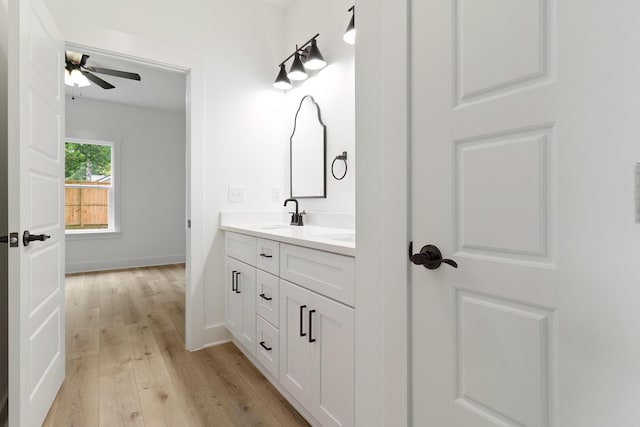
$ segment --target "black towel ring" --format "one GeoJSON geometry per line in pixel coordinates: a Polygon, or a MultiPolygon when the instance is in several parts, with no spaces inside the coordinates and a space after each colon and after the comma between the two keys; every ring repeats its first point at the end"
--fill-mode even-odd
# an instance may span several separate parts
{"type": "Polygon", "coordinates": [[[344,179],[347,173],[348,168],[347,165],[347,152],[345,151],[340,155],[336,156],[332,163],[331,167],[331,171],[332,175],[336,180],[340,180],[344,179]],[[344,161],[345,168],[344,173],[341,177],[337,177],[334,171],[334,167],[337,160],[341,160],[344,161]]]}

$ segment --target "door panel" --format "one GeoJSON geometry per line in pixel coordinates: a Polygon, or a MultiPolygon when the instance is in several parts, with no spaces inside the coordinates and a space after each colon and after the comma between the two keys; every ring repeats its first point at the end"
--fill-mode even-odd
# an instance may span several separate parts
{"type": "Polygon", "coordinates": [[[311,307],[315,310],[309,330],[315,342],[311,343],[311,383],[310,410],[313,416],[324,426],[354,426],[354,385],[355,313],[353,309],[316,294],[311,294],[311,307]]]}
{"type": "Polygon", "coordinates": [[[239,336],[239,340],[254,357],[256,353],[256,268],[240,263],[239,267],[240,275],[237,276],[237,287],[241,305],[241,328],[239,336]]]}
{"type": "Polygon", "coordinates": [[[309,368],[310,346],[308,342],[308,313],[310,302],[310,292],[282,280],[280,280],[280,365],[279,380],[281,385],[299,402],[305,407],[308,407],[310,392],[310,377],[309,368]]]}
{"type": "Polygon", "coordinates": [[[228,329],[234,336],[238,336],[242,320],[242,301],[241,296],[235,292],[235,274],[238,270],[238,262],[228,257],[226,259],[226,284],[227,288],[226,292],[225,311],[225,322],[228,329]]]}
{"type": "Polygon", "coordinates": [[[51,235],[50,240],[13,248],[9,252],[10,347],[14,349],[10,354],[10,425],[40,425],[46,414],[64,378],[65,351],[64,343],[64,210],[62,193],[64,174],[63,136],[64,132],[64,98],[63,94],[64,44],[44,5],[41,0],[10,1],[9,102],[9,229],[14,232],[51,235]]]}
{"type": "Polygon", "coordinates": [[[417,249],[426,244],[438,245],[445,258],[456,259],[458,270],[444,264],[436,271],[417,266],[412,267],[412,412],[414,425],[453,426],[550,426],[553,395],[555,348],[555,311],[557,303],[556,160],[557,139],[556,120],[555,35],[552,4],[544,0],[508,1],[439,0],[430,2],[412,2],[412,142],[412,239],[417,249]]]}

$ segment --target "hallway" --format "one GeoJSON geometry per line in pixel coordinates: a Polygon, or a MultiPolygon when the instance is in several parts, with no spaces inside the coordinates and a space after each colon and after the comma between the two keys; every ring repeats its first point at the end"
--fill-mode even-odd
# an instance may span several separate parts
{"type": "Polygon", "coordinates": [[[192,353],[184,350],[184,265],[165,266],[73,275],[66,277],[66,379],[45,421],[44,426],[257,426],[306,426],[306,422],[286,401],[233,344],[229,343],[192,353]]]}

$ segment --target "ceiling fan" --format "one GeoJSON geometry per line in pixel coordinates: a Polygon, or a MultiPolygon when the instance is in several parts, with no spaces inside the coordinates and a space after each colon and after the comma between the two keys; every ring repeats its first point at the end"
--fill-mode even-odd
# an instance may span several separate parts
{"type": "Polygon", "coordinates": [[[87,86],[92,82],[104,89],[113,89],[115,86],[99,77],[94,74],[95,73],[108,75],[123,78],[134,80],[141,81],[141,77],[139,74],[117,70],[90,66],[86,65],[89,55],[74,52],[70,51],[66,51],[65,80],[65,84],[72,86],[77,86],[82,87],[87,86]]]}

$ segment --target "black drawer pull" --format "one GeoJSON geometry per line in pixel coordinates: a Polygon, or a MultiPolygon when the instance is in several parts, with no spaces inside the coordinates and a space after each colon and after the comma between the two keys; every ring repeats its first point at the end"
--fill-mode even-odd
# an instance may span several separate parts
{"type": "Polygon", "coordinates": [[[260,253],[260,256],[264,258],[270,258],[274,257],[272,255],[268,255],[264,253],[260,253]]]}
{"type": "Polygon", "coordinates": [[[272,349],[271,347],[267,347],[265,344],[265,341],[261,341],[259,344],[267,351],[271,351],[272,349]]]}
{"type": "Polygon", "coordinates": [[[304,305],[301,305],[300,308],[300,337],[303,337],[307,335],[307,334],[303,332],[303,310],[308,306],[304,305]]]}
{"type": "Polygon", "coordinates": [[[309,313],[309,343],[317,342],[315,338],[312,338],[312,315],[317,311],[315,310],[310,310],[309,313]]]}
{"type": "Polygon", "coordinates": [[[267,301],[271,301],[273,299],[272,297],[268,297],[263,293],[259,295],[261,298],[267,301]]]}

